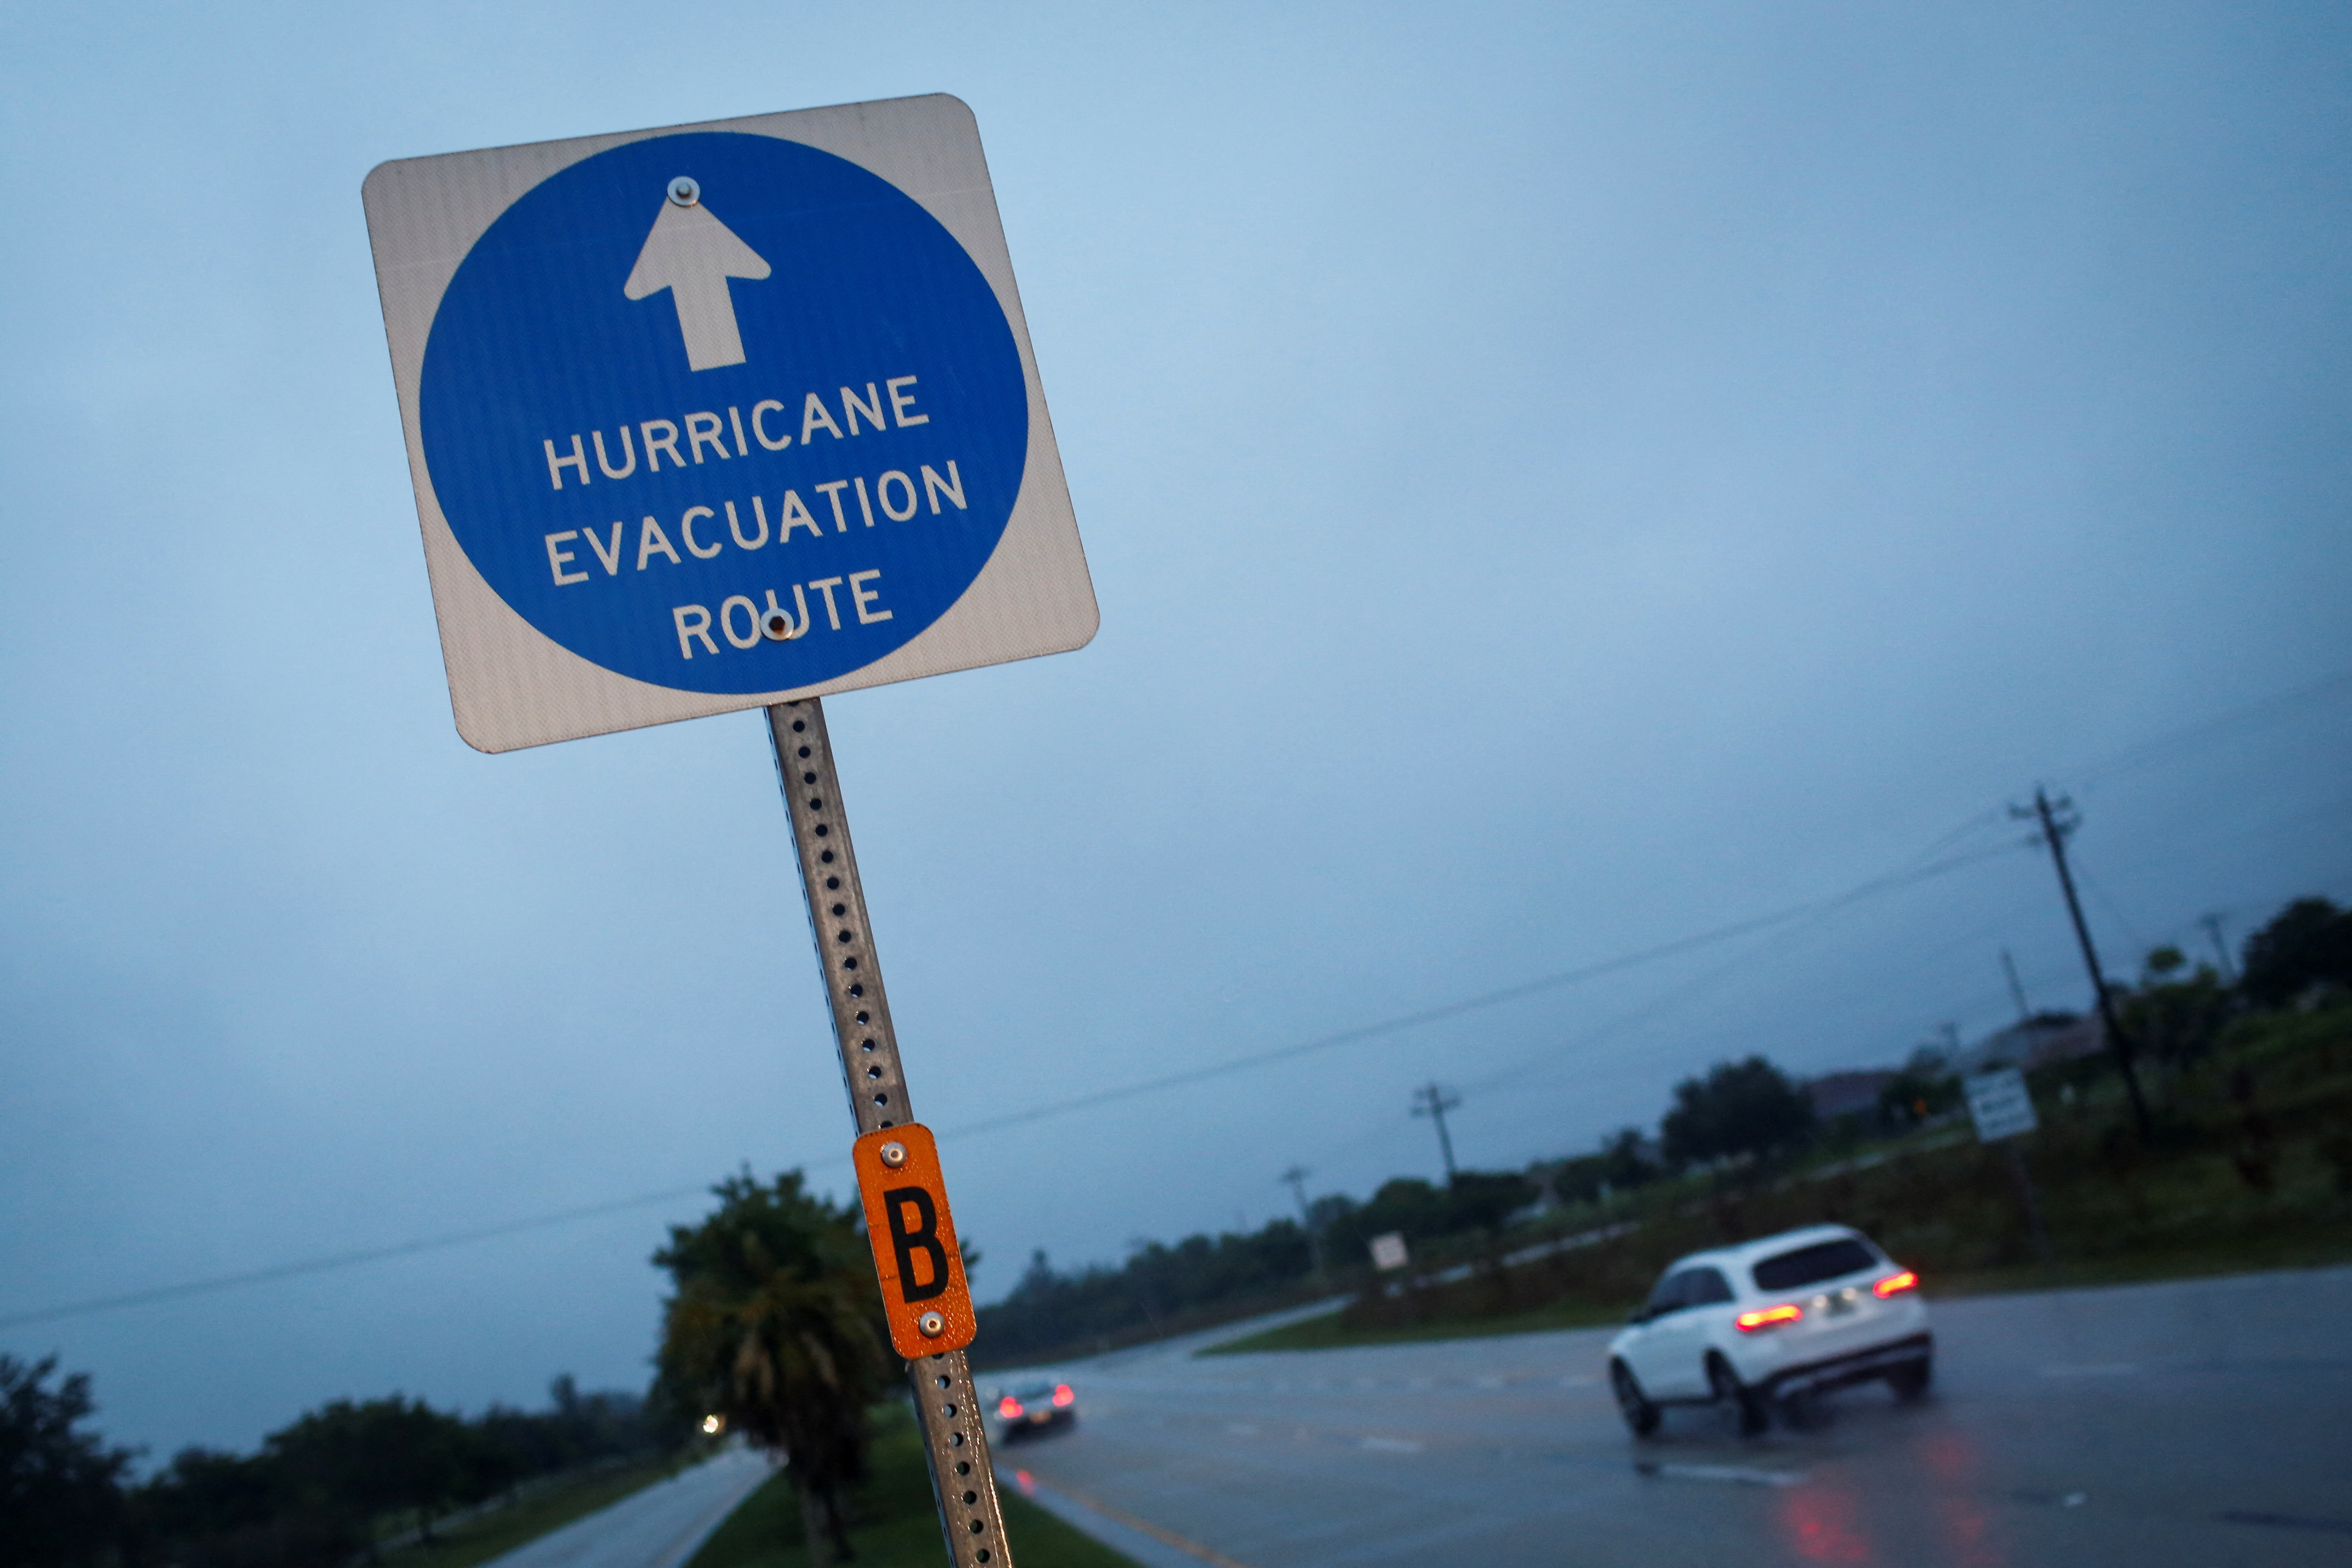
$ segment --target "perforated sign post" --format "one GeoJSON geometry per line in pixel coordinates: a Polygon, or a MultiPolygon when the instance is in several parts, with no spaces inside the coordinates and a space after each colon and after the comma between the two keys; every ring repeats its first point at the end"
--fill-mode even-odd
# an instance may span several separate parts
{"type": "Polygon", "coordinates": [[[974,1326],[931,1136],[914,1120],[864,906],[819,698],[834,692],[1072,649],[1094,635],[1096,608],[975,124],[958,100],[933,96],[393,162],[370,173],[363,193],[409,461],[457,730],[476,748],[497,752],[751,708],[765,708],[857,1128],[856,1163],[895,1346],[908,1359],[952,1561],[997,1568],[1010,1563],[965,1353],[974,1326]]]}

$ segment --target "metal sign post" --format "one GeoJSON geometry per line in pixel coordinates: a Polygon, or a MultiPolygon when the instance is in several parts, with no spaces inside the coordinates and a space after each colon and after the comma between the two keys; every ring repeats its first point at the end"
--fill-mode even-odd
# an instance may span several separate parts
{"type": "Polygon", "coordinates": [[[856,1163],[893,1345],[907,1359],[951,1560],[961,1568],[1011,1564],[967,1356],[974,1314],[931,1137],[912,1117],[820,707],[821,695],[1078,648],[1094,636],[1097,614],[975,122],[960,100],[935,95],[389,162],[368,174],[363,194],[412,479],[458,732],[479,750],[498,752],[751,708],[766,709],[856,1127],[856,1163]]]}
{"type": "MultiPolygon", "coordinates": [[[[823,972],[853,1119],[862,1139],[915,1125],[820,701],[812,700],[772,705],[768,717],[782,787],[797,848],[814,945],[823,972]]],[[[986,1433],[964,1348],[971,1341],[969,1293],[963,1297],[964,1331],[959,1336],[943,1321],[931,1336],[955,1347],[914,1356],[908,1363],[915,1405],[952,1563],[1005,1568],[1012,1563],[990,1461],[986,1433]]],[[[949,1231],[937,1278],[961,1279],[961,1266],[949,1231]]],[[[886,1305],[902,1309],[929,1302],[906,1300],[906,1280],[885,1279],[886,1305]]],[[[880,1269],[889,1242],[883,1230],[869,1225],[880,1269]]],[[[874,1188],[862,1181],[872,1213],[874,1188]]]]}

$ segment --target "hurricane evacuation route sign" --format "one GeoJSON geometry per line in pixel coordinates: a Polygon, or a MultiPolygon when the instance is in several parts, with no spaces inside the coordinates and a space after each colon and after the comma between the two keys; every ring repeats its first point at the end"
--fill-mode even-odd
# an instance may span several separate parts
{"type": "Polygon", "coordinates": [[[933,96],[387,163],[369,174],[363,195],[457,724],[478,749],[501,751],[1073,649],[1094,635],[1096,608],[973,119],[959,100],[933,96]]]}

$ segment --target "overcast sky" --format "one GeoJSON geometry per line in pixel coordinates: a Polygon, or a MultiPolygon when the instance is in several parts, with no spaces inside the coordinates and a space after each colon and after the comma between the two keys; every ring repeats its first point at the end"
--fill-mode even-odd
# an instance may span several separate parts
{"type": "MultiPolygon", "coordinates": [[[[1894,1062],[1948,1020],[1973,1037],[2014,1016],[1998,955],[2011,949],[2037,1007],[2088,999],[2049,868],[2001,810],[2042,782],[2075,795],[2092,921],[2118,974],[2219,911],[2238,938],[2294,894],[2352,895],[2352,17],[2339,5],[1385,6],[458,5],[16,7],[1,66],[5,748],[0,799],[0,1316],[394,1245],[798,1164],[841,1191],[850,1133],[761,722],[751,713],[488,757],[453,731],[358,195],[368,168],[394,157],[944,89],[977,113],[1103,615],[1080,653],[837,698],[827,704],[919,1115],[944,1133],[1081,1094],[1318,1039],[1895,879],[1871,895],[1666,959],[1192,1085],[944,1145],[983,1298],[1009,1289],[1032,1247],[1068,1266],[1282,1212],[1293,1162],[1330,1192],[1438,1170],[1412,1086],[1454,1084],[1464,1161],[1512,1167],[1655,1118],[1676,1078],[1755,1050],[1799,1072],[1894,1062]]],[[[452,1405],[540,1402],[550,1376],[641,1387],[661,1289],[646,1258],[690,1196],[331,1272],[0,1329],[0,1349],[90,1371],[116,1439],[244,1446],[327,1397],[404,1392],[452,1405]]]]}

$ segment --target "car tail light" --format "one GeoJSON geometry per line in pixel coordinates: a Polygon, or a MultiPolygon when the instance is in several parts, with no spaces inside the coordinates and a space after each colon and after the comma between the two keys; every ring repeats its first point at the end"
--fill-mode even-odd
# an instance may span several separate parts
{"type": "Polygon", "coordinates": [[[1068,1384],[1060,1384],[1055,1387],[1052,1395],[1052,1404],[1057,1407],[1066,1407],[1074,1402],[1074,1394],[1068,1384]]]}
{"type": "Polygon", "coordinates": [[[1010,1395],[1006,1395],[1001,1400],[998,1409],[998,1413],[1001,1418],[1008,1420],[1019,1419],[1024,1415],[1024,1408],[1017,1399],[1010,1395]]]}
{"type": "Polygon", "coordinates": [[[1916,1289],[1918,1285],[1917,1276],[1914,1272],[1906,1270],[1877,1281],[1874,1287],[1874,1293],[1882,1299],[1888,1298],[1899,1293],[1916,1289]]]}
{"type": "Polygon", "coordinates": [[[1798,1321],[1803,1317],[1802,1309],[1795,1304],[1782,1304],[1741,1313],[1735,1320],[1736,1326],[1743,1332],[1752,1332],[1781,1324],[1798,1321]]]}

